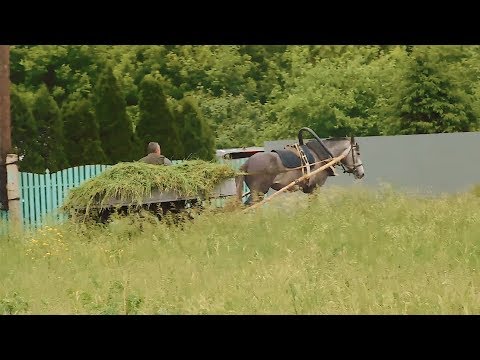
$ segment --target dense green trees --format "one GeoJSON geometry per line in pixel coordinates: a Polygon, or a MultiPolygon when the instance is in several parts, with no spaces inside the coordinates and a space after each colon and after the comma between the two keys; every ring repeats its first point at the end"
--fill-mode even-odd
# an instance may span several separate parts
{"type": "Polygon", "coordinates": [[[10,96],[11,98],[11,119],[14,130],[12,133],[12,144],[17,153],[22,159],[20,167],[20,171],[31,172],[41,172],[46,169],[44,167],[44,162],[39,152],[39,141],[40,139],[37,124],[30,109],[24,99],[19,95],[15,89],[12,89],[10,96]]]}
{"type": "Polygon", "coordinates": [[[472,94],[471,81],[465,81],[464,75],[468,74],[468,68],[455,71],[454,67],[465,58],[465,54],[452,47],[417,47],[412,50],[405,74],[405,85],[399,90],[403,100],[398,103],[399,125],[399,134],[433,133],[444,132],[469,131],[477,128],[477,117],[473,109],[475,100],[472,94]]]}
{"type": "Polygon", "coordinates": [[[195,99],[191,97],[185,97],[180,102],[179,108],[176,113],[176,120],[181,131],[180,134],[180,139],[183,149],[182,158],[187,159],[195,158],[209,160],[213,159],[215,154],[215,148],[214,137],[209,123],[203,116],[199,109],[198,105],[195,99]]]}
{"type": "Polygon", "coordinates": [[[65,103],[62,109],[62,115],[64,123],[64,130],[66,142],[66,153],[70,166],[77,166],[87,164],[103,164],[107,163],[106,157],[101,145],[99,134],[99,127],[89,99],[81,99],[65,103]]]}
{"type": "Polygon", "coordinates": [[[138,153],[137,145],[134,136],[132,123],[127,114],[125,98],[115,77],[111,66],[107,65],[100,74],[94,90],[94,100],[95,112],[100,128],[100,138],[103,150],[107,158],[107,162],[114,163],[136,159],[138,153]]]}
{"type": "Polygon", "coordinates": [[[162,153],[168,157],[178,159],[182,157],[183,149],[179,136],[179,129],[171,110],[168,106],[162,87],[161,81],[150,75],[146,75],[139,86],[139,121],[136,130],[137,135],[141,145],[146,149],[148,143],[152,141],[157,142],[161,145],[162,153]]]}
{"type": "Polygon", "coordinates": [[[38,160],[25,158],[24,166],[34,169],[46,166],[51,170],[65,166],[67,158],[74,164],[90,162],[103,157],[98,148],[100,143],[108,163],[134,160],[143,156],[148,141],[159,141],[165,155],[171,158],[194,156],[210,158],[215,148],[260,145],[265,140],[295,136],[300,127],[309,126],[323,136],[404,134],[479,130],[480,101],[480,46],[215,46],[95,46],[91,45],[71,46],[48,45],[44,46],[11,46],[11,79],[18,97],[11,103],[18,148],[36,147],[24,134],[41,130],[38,153],[46,163],[38,166],[38,160]],[[70,129],[78,122],[91,124],[92,133],[85,136],[86,141],[76,145],[78,153],[72,154],[68,145],[66,160],[50,155],[64,146],[62,125],[66,129],[67,145],[77,141],[70,129]],[[90,99],[93,110],[89,112],[85,99],[90,99]],[[98,124],[99,140],[95,140],[95,124],[98,124]],[[66,109],[62,116],[56,115],[59,108],[66,109]],[[27,114],[33,112],[33,121],[27,114]]]}
{"type": "Polygon", "coordinates": [[[64,147],[65,143],[63,124],[60,111],[57,104],[49,92],[46,86],[42,85],[37,93],[33,107],[33,115],[37,124],[38,131],[39,151],[43,161],[43,168],[54,172],[68,167],[69,166],[64,147]]]}

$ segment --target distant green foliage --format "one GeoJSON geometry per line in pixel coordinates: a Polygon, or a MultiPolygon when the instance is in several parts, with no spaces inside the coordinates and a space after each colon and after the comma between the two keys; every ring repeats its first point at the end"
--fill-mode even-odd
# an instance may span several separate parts
{"type": "Polygon", "coordinates": [[[417,47],[413,49],[408,62],[408,66],[405,76],[405,85],[401,91],[401,100],[398,104],[399,109],[400,129],[400,134],[411,134],[449,132],[468,131],[476,129],[477,117],[473,109],[474,98],[471,92],[471,84],[465,81],[462,73],[468,73],[468,69],[455,71],[455,66],[465,58],[467,54],[450,47],[417,47]]]}
{"type": "Polygon", "coordinates": [[[176,120],[181,131],[181,143],[184,151],[182,158],[194,159],[213,160],[215,153],[215,139],[209,123],[203,116],[200,111],[197,102],[191,97],[186,97],[181,100],[179,109],[176,113],[176,120]]]}
{"type": "Polygon", "coordinates": [[[38,91],[33,108],[33,115],[37,124],[39,137],[39,152],[43,160],[43,169],[49,169],[50,172],[55,172],[68,167],[68,161],[65,152],[65,142],[63,126],[63,122],[59,108],[45,85],[42,85],[38,91]]]}
{"type": "Polygon", "coordinates": [[[105,155],[110,163],[114,163],[133,160],[137,154],[132,123],[127,114],[124,96],[113,73],[112,67],[108,64],[103,70],[99,77],[94,90],[94,100],[95,112],[100,128],[100,137],[105,155]]]}
{"type": "Polygon", "coordinates": [[[42,173],[45,171],[44,162],[40,154],[39,134],[36,122],[29,107],[21,94],[20,94],[13,88],[10,95],[11,107],[11,116],[12,126],[16,130],[12,132],[12,140],[13,146],[16,150],[19,156],[24,156],[19,166],[20,170],[25,172],[42,173]]]}
{"type": "Polygon", "coordinates": [[[163,154],[170,158],[179,158],[183,152],[181,142],[179,138],[179,130],[171,110],[168,106],[166,101],[161,82],[151,75],[147,75],[142,81],[139,86],[140,91],[139,96],[139,121],[136,129],[136,133],[143,149],[146,149],[148,143],[153,141],[159,143],[163,154]]]}
{"type": "MultiPolygon", "coordinates": [[[[167,157],[176,158],[199,152],[194,147],[203,148],[200,143],[187,150],[183,148],[184,133],[190,133],[189,139],[202,139],[197,125],[188,128],[181,112],[183,98],[188,98],[197,103],[196,118],[203,118],[210,126],[214,136],[213,146],[218,148],[263,145],[263,141],[294,137],[301,126],[311,127],[321,136],[344,136],[350,134],[358,136],[471,131],[480,131],[480,50],[480,46],[322,46],[200,45],[113,46],[109,45],[38,45],[38,46],[11,46],[11,80],[28,107],[32,110],[38,88],[45,86],[59,107],[91,97],[94,103],[96,121],[99,125],[101,145],[110,163],[137,159],[144,155],[146,144],[151,141],[158,141],[167,157]]],[[[96,147],[85,142],[82,146],[96,147]]]]}
{"type": "Polygon", "coordinates": [[[228,95],[220,97],[214,97],[210,95],[196,95],[195,97],[198,101],[198,105],[204,118],[208,120],[216,134],[216,148],[226,148],[246,146],[252,146],[256,144],[263,144],[263,140],[269,139],[263,136],[265,131],[265,126],[268,125],[266,115],[266,108],[259,102],[248,102],[243,94],[238,96],[228,95]]]}
{"type": "Polygon", "coordinates": [[[73,101],[65,104],[62,109],[66,142],[66,152],[71,167],[90,164],[105,164],[107,160],[101,145],[99,134],[99,127],[91,105],[90,101],[86,99],[82,99],[77,101],[73,101]]]}

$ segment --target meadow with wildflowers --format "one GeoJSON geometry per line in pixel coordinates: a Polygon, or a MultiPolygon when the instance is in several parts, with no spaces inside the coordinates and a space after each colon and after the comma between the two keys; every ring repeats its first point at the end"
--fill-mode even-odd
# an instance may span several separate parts
{"type": "Polygon", "coordinates": [[[478,192],[423,198],[390,190],[341,189],[332,187],[309,196],[286,194],[251,212],[243,213],[236,208],[208,209],[199,217],[180,226],[172,226],[153,217],[133,215],[114,219],[107,225],[70,223],[46,225],[35,231],[0,236],[0,313],[5,314],[471,314],[480,312],[480,204],[478,192]]]}

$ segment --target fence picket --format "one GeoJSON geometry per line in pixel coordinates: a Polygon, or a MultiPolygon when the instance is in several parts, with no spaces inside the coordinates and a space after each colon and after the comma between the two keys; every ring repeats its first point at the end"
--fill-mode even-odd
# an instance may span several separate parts
{"type": "Polygon", "coordinates": [[[29,224],[28,203],[29,199],[28,193],[28,189],[27,174],[25,173],[20,173],[20,183],[19,185],[21,189],[22,195],[21,193],[22,199],[21,197],[22,209],[22,215],[24,227],[25,226],[29,224]]]}
{"type": "Polygon", "coordinates": [[[55,173],[50,175],[51,179],[51,188],[52,206],[52,210],[54,213],[58,206],[57,197],[57,186],[55,173]]]}
{"type": "Polygon", "coordinates": [[[79,185],[80,181],[79,167],[74,167],[73,170],[73,186],[71,187],[77,187],[79,185]]]}
{"type": "Polygon", "coordinates": [[[35,174],[33,175],[34,183],[34,190],[35,196],[34,200],[35,206],[35,223],[38,227],[40,224],[40,216],[41,212],[40,203],[40,181],[39,174],[35,174]]]}
{"type": "Polygon", "coordinates": [[[62,169],[62,180],[63,194],[62,203],[63,205],[63,200],[68,196],[69,182],[68,169],[64,169],[63,171],[62,169]]]}
{"type": "Polygon", "coordinates": [[[45,175],[45,186],[46,206],[46,214],[50,214],[51,213],[53,208],[52,203],[52,193],[51,178],[48,169],[45,175]]]}
{"type": "Polygon", "coordinates": [[[85,180],[87,180],[91,177],[94,177],[91,174],[91,165],[86,165],[85,168],[85,180]]]}
{"type": "MultiPolygon", "coordinates": [[[[70,169],[66,169],[62,170],[62,179],[63,195],[61,205],[63,205],[64,201],[68,196],[69,191],[71,182],[72,175],[72,168],[68,168],[70,169]]],[[[59,214],[59,216],[60,220],[64,220],[66,218],[64,214],[59,214]]]]}
{"type": "Polygon", "coordinates": [[[27,173],[27,180],[29,195],[29,201],[27,205],[28,207],[29,216],[29,220],[30,224],[34,224],[35,220],[34,199],[34,190],[33,173],[27,173]]]}
{"type": "Polygon", "coordinates": [[[74,173],[73,168],[69,168],[68,170],[67,168],[68,180],[68,189],[72,188],[74,185],[74,173]]]}
{"type": "Polygon", "coordinates": [[[46,204],[45,179],[45,175],[43,174],[39,174],[39,181],[40,201],[40,220],[41,220],[45,217],[46,213],[46,204]]]}
{"type": "Polygon", "coordinates": [[[61,206],[64,194],[63,193],[63,184],[62,173],[63,172],[59,171],[55,173],[57,189],[57,208],[61,206]]]}
{"type": "Polygon", "coordinates": [[[84,182],[85,178],[85,166],[79,166],[79,183],[82,184],[84,182]]]}

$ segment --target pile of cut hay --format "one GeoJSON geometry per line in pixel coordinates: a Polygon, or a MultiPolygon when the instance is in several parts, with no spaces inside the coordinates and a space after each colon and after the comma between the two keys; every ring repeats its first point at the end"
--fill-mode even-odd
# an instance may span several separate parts
{"type": "Polygon", "coordinates": [[[98,208],[108,207],[108,202],[113,198],[128,202],[133,206],[140,206],[143,200],[151,196],[152,190],[158,189],[162,192],[174,191],[181,196],[195,196],[201,194],[209,195],[221,181],[236,176],[236,171],[228,165],[198,160],[191,160],[169,166],[154,165],[137,162],[127,163],[120,163],[111,167],[95,177],[86,181],[78,187],[71,189],[63,206],[63,210],[69,213],[78,211],[89,213],[91,207],[98,208]]]}

